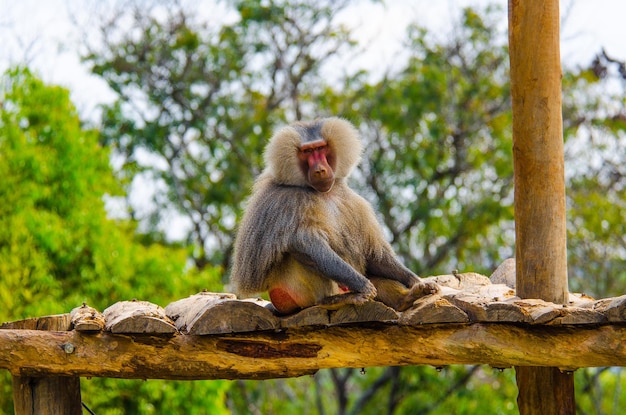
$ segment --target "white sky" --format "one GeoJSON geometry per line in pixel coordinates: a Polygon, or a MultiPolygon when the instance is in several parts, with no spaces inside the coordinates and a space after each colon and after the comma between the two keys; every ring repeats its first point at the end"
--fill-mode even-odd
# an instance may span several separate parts
{"type": "MultiPolygon", "coordinates": [[[[96,104],[110,100],[112,96],[103,81],[89,74],[79,61],[76,47],[80,42],[79,35],[72,24],[70,15],[74,13],[84,20],[87,6],[94,5],[94,0],[0,0],[0,71],[17,62],[26,63],[47,82],[60,84],[72,90],[72,97],[83,117],[92,118],[96,104]]],[[[342,21],[355,28],[359,38],[370,43],[368,54],[362,61],[375,71],[385,67],[402,42],[406,24],[412,21],[445,33],[458,17],[458,10],[467,5],[499,4],[506,10],[507,0],[385,0],[384,5],[379,2],[362,1],[341,16],[342,21]]],[[[561,13],[567,17],[562,27],[562,59],[566,65],[587,64],[603,46],[609,55],[622,60],[626,59],[626,26],[623,22],[626,11],[626,0],[562,0],[561,13]]],[[[201,9],[214,12],[216,1],[200,0],[201,9]]]]}
{"type": "MultiPolygon", "coordinates": [[[[116,0],[0,0],[0,73],[15,63],[26,64],[47,82],[62,85],[71,91],[72,99],[83,119],[98,123],[98,104],[110,102],[114,97],[102,80],[90,74],[79,60],[77,49],[82,40],[70,17],[75,14],[81,22],[95,18],[87,12],[94,5],[105,7],[108,1],[116,4],[116,0]]],[[[364,0],[342,13],[340,20],[355,29],[355,35],[368,46],[368,54],[353,64],[364,65],[375,73],[383,72],[401,46],[407,24],[413,22],[447,34],[458,21],[460,8],[471,5],[499,4],[506,12],[507,0],[384,0],[384,4],[364,0]]],[[[562,0],[561,13],[568,16],[562,26],[562,38],[561,55],[565,65],[587,65],[603,46],[610,56],[626,61],[626,27],[623,22],[626,11],[626,0],[562,0]]],[[[188,224],[177,217],[172,217],[170,223],[163,225],[172,239],[180,239],[185,234],[188,224]]],[[[215,20],[219,3],[215,0],[197,0],[203,12],[215,20]]],[[[138,199],[145,201],[151,199],[142,192],[138,199]]],[[[506,13],[503,13],[503,29],[507,26],[506,13]]],[[[114,205],[108,204],[109,212],[116,211],[114,205]]]]}

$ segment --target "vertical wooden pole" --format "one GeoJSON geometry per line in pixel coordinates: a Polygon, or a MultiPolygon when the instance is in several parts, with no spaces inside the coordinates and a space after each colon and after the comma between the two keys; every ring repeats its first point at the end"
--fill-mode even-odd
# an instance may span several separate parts
{"type": "MultiPolygon", "coordinates": [[[[559,42],[559,0],[509,0],[509,38],[513,119],[513,151],[515,183],[516,273],[516,293],[523,298],[538,298],[564,305],[568,300],[566,245],[564,158],[562,125],[560,47],[559,42]]],[[[573,376],[562,373],[556,368],[517,367],[516,374],[519,391],[518,404],[521,414],[575,414],[573,376]]]]}
{"type": "Polygon", "coordinates": [[[26,377],[14,376],[12,385],[14,402],[14,410],[16,415],[55,415],[59,414],[76,415],[82,415],[82,409],[80,387],[80,381],[78,377],[64,377],[60,376],[50,377],[26,377]]]}
{"type": "Polygon", "coordinates": [[[561,77],[559,38],[559,0],[509,0],[509,34],[513,120],[513,146],[515,186],[516,253],[517,285],[518,294],[530,298],[538,298],[558,303],[567,303],[568,297],[566,249],[564,158],[562,126],[561,77]]]}
{"type": "MultiPolygon", "coordinates": [[[[82,408],[80,386],[80,377],[55,376],[51,377],[33,377],[13,376],[13,389],[14,409],[15,415],[54,415],[58,414],[77,415],[82,415],[82,408]]],[[[65,331],[70,330],[71,322],[69,314],[37,318],[14,322],[4,328],[36,330],[65,331]]]]}

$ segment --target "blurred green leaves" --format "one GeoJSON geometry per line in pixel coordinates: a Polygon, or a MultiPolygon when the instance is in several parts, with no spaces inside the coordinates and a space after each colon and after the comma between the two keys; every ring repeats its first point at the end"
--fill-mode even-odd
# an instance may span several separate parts
{"type": "MultiPolygon", "coordinates": [[[[131,2],[101,22],[100,36],[84,56],[85,63],[115,91],[118,99],[102,108],[102,122],[97,131],[83,127],[65,89],[44,84],[26,69],[13,69],[2,78],[0,141],[0,294],[3,320],[66,312],[84,301],[101,309],[118,300],[140,298],[162,304],[205,289],[220,291],[227,275],[233,234],[255,176],[261,171],[263,146],[275,127],[299,119],[338,114],[356,123],[365,143],[364,159],[351,183],[374,204],[391,242],[406,264],[422,275],[452,272],[454,268],[488,274],[513,251],[513,177],[507,39],[501,24],[505,11],[496,7],[462,10],[448,34],[433,33],[415,24],[408,28],[403,51],[378,78],[363,68],[354,68],[351,61],[360,51],[350,32],[336,17],[353,4],[348,1],[260,1],[234,0],[223,3],[231,14],[225,22],[208,24],[185,2],[131,2]],[[126,202],[122,219],[107,219],[103,196],[126,202]],[[181,240],[171,241],[166,232],[173,211],[184,221],[181,240]]],[[[510,371],[494,372],[480,368],[454,367],[441,370],[418,368],[369,368],[364,375],[353,369],[322,371],[316,377],[262,382],[186,382],[83,380],[84,397],[98,413],[221,413],[228,407],[234,413],[285,411],[304,413],[515,413],[513,378],[510,371]]],[[[566,147],[570,289],[601,297],[626,293],[626,187],[625,86],[620,61],[603,52],[587,67],[563,68],[563,116],[566,147]]],[[[621,372],[596,370],[577,373],[581,411],[608,407],[603,387],[617,390],[621,372]]],[[[1,407],[10,413],[6,385],[1,407]]]]}
{"type": "MultiPolygon", "coordinates": [[[[204,288],[218,290],[220,273],[212,268],[187,270],[188,254],[186,248],[150,242],[144,243],[137,237],[135,225],[129,221],[114,221],[106,217],[103,195],[118,195],[122,192],[109,167],[109,150],[100,145],[97,131],[83,129],[67,90],[45,84],[26,69],[10,70],[2,76],[0,120],[0,268],[0,320],[5,321],[67,312],[85,302],[101,310],[117,301],[141,298],[163,305],[204,288]]],[[[223,403],[218,399],[206,405],[207,411],[193,410],[193,399],[174,404],[168,396],[181,394],[172,384],[166,387],[130,381],[138,396],[150,399],[150,403],[132,398],[132,412],[98,412],[103,413],[161,413],[148,410],[162,400],[161,407],[188,413],[217,413],[223,409],[223,403]]],[[[96,396],[106,396],[97,390],[114,391],[115,399],[109,397],[107,402],[118,409],[123,401],[115,380],[95,379],[83,388],[84,400],[97,404],[96,396]]],[[[7,373],[3,373],[3,392],[0,396],[0,411],[11,414],[10,381],[7,373]]],[[[195,386],[206,394],[222,395],[225,383],[213,382],[195,386]]]]}

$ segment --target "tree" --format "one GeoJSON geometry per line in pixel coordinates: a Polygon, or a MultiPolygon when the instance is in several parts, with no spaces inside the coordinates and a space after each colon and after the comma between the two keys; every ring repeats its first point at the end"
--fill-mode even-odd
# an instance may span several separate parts
{"type": "MultiPolygon", "coordinates": [[[[513,252],[511,128],[506,37],[498,30],[502,9],[464,10],[449,39],[436,38],[423,28],[411,27],[408,36],[407,60],[397,60],[382,79],[372,79],[366,70],[323,77],[326,62],[345,68],[351,50],[350,34],[336,23],[336,15],[347,3],[274,0],[269,2],[235,1],[228,3],[235,21],[217,27],[206,26],[192,17],[199,15],[179,4],[158,5],[160,13],[135,7],[130,14],[120,13],[102,27],[102,48],[92,48],[86,58],[96,74],[104,78],[120,98],[105,110],[103,139],[125,162],[118,174],[129,188],[138,177],[152,177],[158,185],[152,218],[139,217],[135,206],[129,205],[129,216],[143,221],[142,231],[154,232],[152,237],[163,241],[161,212],[175,210],[189,219],[186,242],[193,247],[192,257],[199,270],[210,264],[227,269],[233,230],[253,177],[260,171],[262,144],[276,123],[331,114],[343,115],[358,124],[366,142],[366,159],[355,182],[362,193],[375,202],[390,239],[407,264],[422,274],[449,272],[454,268],[488,273],[513,252]],[[127,32],[124,18],[131,18],[135,31],[127,32]]],[[[618,159],[624,144],[623,94],[607,94],[611,81],[599,75],[620,65],[600,58],[590,69],[564,69],[564,126],[568,172],[569,241],[572,287],[589,291],[589,277],[599,275],[591,293],[598,296],[623,293],[623,232],[624,174],[618,159]],[[598,219],[598,209],[606,210],[605,218],[598,219]],[[614,160],[609,165],[593,160],[614,160]]],[[[311,380],[272,381],[271,388],[289,395],[304,390],[317,390],[319,412],[333,408],[370,410],[386,400],[388,412],[401,411],[417,389],[435,397],[438,390],[425,368],[371,370],[363,377],[356,371],[328,371],[311,380]]],[[[231,405],[244,411],[249,403],[261,399],[268,383],[237,382],[231,392],[231,405]]],[[[465,392],[478,372],[469,368],[453,368],[455,390],[465,392]]],[[[437,408],[425,405],[424,411],[444,411],[446,399],[437,408]]],[[[283,399],[281,405],[299,405],[283,399]]],[[[459,402],[459,393],[448,402],[459,402]]]]}
{"type": "Polygon", "coordinates": [[[474,10],[466,9],[453,36],[444,43],[435,43],[425,29],[413,25],[408,32],[408,60],[379,82],[354,88],[354,100],[337,110],[353,117],[363,114],[363,134],[367,141],[361,192],[372,195],[397,250],[411,267],[427,275],[450,272],[454,269],[479,271],[488,274],[505,258],[512,255],[512,170],[510,148],[510,94],[508,82],[508,56],[503,34],[497,30],[496,19],[488,12],[484,18],[474,10]]]}
{"type": "Polygon", "coordinates": [[[626,151],[626,108],[624,104],[626,93],[626,81],[625,62],[612,58],[601,50],[588,67],[580,67],[564,74],[564,121],[566,161],[568,184],[568,259],[570,283],[575,290],[585,291],[597,296],[617,296],[626,292],[626,274],[624,265],[626,256],[626,172],[622,158],[626,151]]]}
{"type": "Polygon", "coordinates": [[[279,120],[300,117],[305,110],[303,96],[309,96],[319,79],[317,75],[321,62],[335,55],[347,42],[347,33],[331,24],[332,15],[345,4],[328,0],[323,2],[269,2],[267,6],[255,1],[232,1],[240,19],[233,24],[212,28],[198,22],[178,3],[165,4],[159,17],[144,11],[144,3],[135,3],[132,12],[120,15],[100,27],[104,50],[90,52],[85,58],[95,73],[103,77],[119,98],[114,104],[105,108],[103,139],[124,162],[119,174],[130,188],[139,177],[146,176],[162,190],[155,194],[152,212],[149,217],[137,217],[137,207],[128,203],[129,216],[151,225],[147,231],[158,232],[163,212],[174,211],[184,216],[189,224],[186,240],[193,248],[192,257],[198,270],[210,264],[227,267],[236,223],[254,177],[259,173],[265,139],[279,120]],[[123,17],[131,17],[135,31],[125,34],[126,22],[123,17]]]}
{"type": "MultiPolygon", "coordinates": [[[[410,39],[413,51],[409,61],[380,82],[369,84],[363,72],[346,78],[340,91],[333,86],[338,82],[318,77],[324,61],[350,46],[347,33],[332,21],[344,4],[276,1],[263,6],[255,2],[233,2],[239,17],[235,23],[218,28],[206,28],[189,17],[196,14],[172,5],[159,19],[134,11],[131,16],[138,31],[132,36],[123,34],[115,23],[103,27],[104,50],[90,52],[86,59],[119,95],[119,100],[105,110],[104,137],[126,161],[121,176],[131,182],[136,174],[150,173],[169,189],[157,199],[158,212],[173,206],[193,223],[187,240],[196,246],[194,261],[201,268],[207,261],[226,266],[234,225],[230,218],[239,212],[253,178],[259,172],[263,142],[276,122],[338,113],[360,124],[368,149],[358,185],[378,206],[395,246],[410,266],[425,272],[449,272],[454,268],[480,266],[483,271],[494,267],[512,248],[511,234],[501,229],[512,228],[511,170],[506,128],[509,124],[506,46],[489,44],[496,18],[486,24],[475,12],[466,11],[461,32],[449,45],[432,44],[425,30],[413,27],[410,39]],[[194,90],[213,91],[201,105],[192,99],[194,90]],[[220,239],[211,249],[201,227],[203,222],[208,223],[205,234],[220,239]],[[141,151],[151,154],[149,161],[163,167],[140,164],[141,151]],[[183,48],[180,38],[197,40],[183,48]],[[494,161],[487,164],[488,150],[493,150],[494,161]],[[194,160],[188,169],[176,167],[185,165],[191,156],[194,160]],[[208,61],[224,66],[205,66],[208,61]],[[484,247],[495,238],[499,243],[484,247]],[[182,116],[193,108],[193,116],[182,116]],[[188,144],[179,137],[190,136],[188,144]],[[176,97],[189,96],[186,102],[176,97]]],[[[398,382],[402,374],[416,371],[396,370],[388,372],[371,371],[371,393],[355,405],[362,408],[372,404],[380,391],[398,382]]],[[[318,378],[332,382],[335,393],[355,382],[356,371],[330,371],[318,378]]],[[[246,402],[258,401],[266,383],[236,382],[246,402]]],[[[343,409],[350,407],[353,396],[344,393],[337,403],[343,409]]],[[[291,382],[275,381],[271,389],[292,390],[291,382]]],[[[399,408],[404,395],[396,395],[390,408],[399,408]]],[[[456,370],[462,379],[465,371],[456,370]]]]}
{"type": "MultiPolygon", "coordinates": [[[[0,292],[3,305],[0,315],[3,321],[67,312],[85,302],[101,310],[116,301],[142,297],[163,305],[183,296],[192,294],[205,287],[213,290],[219,273],[208,269],[203,272],[186,272],[187,250],[181,247],[142,241],[136,237],[132,222],[116,222],[107,218],[103,198],[105,194],[120,194],[120,188],[110,168],[108,151],[99,144],[97,131],[83,129],[67,90],[45,84],[26,69],[13,69],[2,77],[0,121],[0,197],[3,201],[0,208],[0,292]]],[[[106,407],[124,407],[125,398],[119,391],[135,389],[138,396],[151,396],[151,403],[130,396],[126,405],[134,413],[154,413],[154,404],[160,402],[162,408],[191,413],[209,413],[193,407],[193,391],[178,384],[160,384],[97,379],[84,384],[83,399],[99,413],[106,413],[106,407]]],[[[10,382],[5,372],[0,407],[4,413],[12,413],[10,382]]],[[[225,382],[206,382],[195,386],[205,395],[223,395],[225,382]]],[[[217,398],[206,406],[207,411],[223,411],[223,403],[217,398]]]]}

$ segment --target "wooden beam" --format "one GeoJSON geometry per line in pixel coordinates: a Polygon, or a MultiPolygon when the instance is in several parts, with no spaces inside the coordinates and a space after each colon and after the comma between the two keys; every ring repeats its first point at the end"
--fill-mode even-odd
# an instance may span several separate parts
{"type": "Polygon", "coordinates": [[[14,376],[43,377],[48,376],[180,379],[262,379],[301,376],[324,368],[411,365],[485,364],[500,368],[515,366],[557,366],[566,372],[581,367],[626,365],[626,328],[622,325],[548,326],[490,323],[429,324],[414,326],[378,322],[326,327],[313,326],[248,333],[197,336],[177,334],[160,336],[143,334],[126,335],[107,332],[88,334],[75,331],[60,332],[0,329],[0,367],[9,370],[14,376]]]}
{"type": "MultiPolygon", "coordinates": [[[[509,0],[509,38],[511,85],[513,120],[513,145],[515,188],[516,255],[517,267],[517,295],[523,298],[535,298],[565,305],[568,297],[567,274],[564,164],[561,105],[561,76],[559,36],[559,0],[509,0]]],[[[575,414],[573,378],[554,369],[519,367],[516,372],[519,391],[518,403],[521,414],[575,414]]]]}
{"type": "MultiPolygon", "coordinates": [[[[14,409],[16,415],[53,415],[57,414],[82,415],[82,410],[80,386],[80,380],[78,376],[66,375],[48,375],[40,376],[36,373],[30,374],[17,374],[12,377],[14,409]]],[[[49,330],[55,332],[69,330],[71,323],[69,313],[41,318],[35,318],[12,323],[13,327],[19,331],[26,332],[45,333],[37,330],[49,330]]],[[[41,359],[37,356],[36,360],[41,359]]]]}

